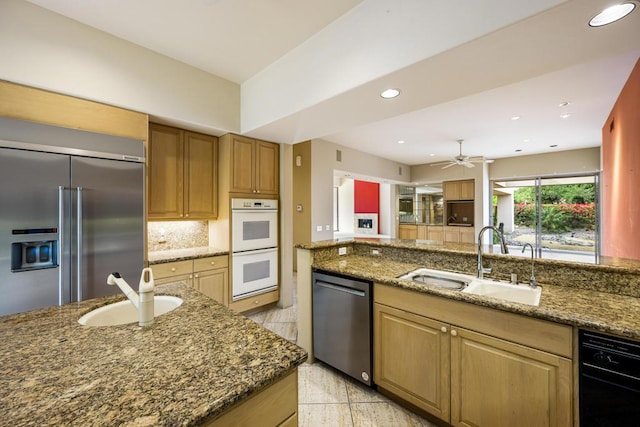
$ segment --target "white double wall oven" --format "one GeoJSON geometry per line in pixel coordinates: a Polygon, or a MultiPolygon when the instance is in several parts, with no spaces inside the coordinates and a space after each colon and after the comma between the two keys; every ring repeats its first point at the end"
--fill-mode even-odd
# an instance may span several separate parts
{"type": "Polygon", "coordinates": [[[243,199],[233,198],[231,206],[231,221],[232,237],[231,241],[232,263],[232,300],[237,300],[277,289],[278,283],[278,201],[271,199],[243,199]]]}

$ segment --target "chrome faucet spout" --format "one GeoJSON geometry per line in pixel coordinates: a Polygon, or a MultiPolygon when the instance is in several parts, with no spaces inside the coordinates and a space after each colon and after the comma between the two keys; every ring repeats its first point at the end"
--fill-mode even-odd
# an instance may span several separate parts
{"type": "Polygon", "coordinates": [[[492,269],[483,266],[482,253],[482,237],[485,231],[490,230],[494,231],[498,236],[500,240],[501,254],[508,254],[508,248],[503,234],[497,227],[493,226],[484,226],[480,231],[478,235],[477,262],[477,277],[482,279],[485,273],[491,273],[492,269]]]}
{"type": "Polygon", "coordinates": [[[535,250],[532,244],[530,243],[525,243],[522,248],[522,252],[523,254],[528,246],[531,250],[531,275],[529,281],[529,285],[534,289],[537,285],[537,281],[535,277],[535,263],[534,265],[535,260],[534,253],[535,255],[535,250]]]}

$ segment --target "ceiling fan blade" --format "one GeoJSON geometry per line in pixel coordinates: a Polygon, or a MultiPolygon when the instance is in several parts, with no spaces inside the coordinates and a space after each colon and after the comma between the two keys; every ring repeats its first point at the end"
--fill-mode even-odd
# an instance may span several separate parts
{"type": "Polygon", "coordinates": [[[453,162],[451,163],[450,163],[447,165],[442,167],[442,169],[444,169],[457,165],[457,163],[453,162]]]}
{"type": "Polygon", "coordinates": [[[461,164],[468,168],[472,168],[476,166],[472,163],[468,161],[466,161],[461,164]]]}
{"type": "Polygon", "coordinates": [[[450,161],[442,161],[444,162],[431,163],[430,166],[439,166],[446,165],[452,162],[450,161]]]}

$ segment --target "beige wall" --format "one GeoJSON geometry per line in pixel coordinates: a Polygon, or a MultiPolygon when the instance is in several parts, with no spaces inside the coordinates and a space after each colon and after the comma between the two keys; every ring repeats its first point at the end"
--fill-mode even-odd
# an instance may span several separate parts
{"type": "Polygon", "coordinates": [[[0,8],[0,79],[36,87],[146,113],[179,124],[188,124],[190,128],[219,135],[228,131],[240,132],[240,90],[239,85],[207,73],[44,9],[25,1],[17,0],[1,0],[0,8]]]}
{"type": "Polygon", "coordinates": [[[489,175],[491,180],[508,178],[527,177],[577,173],[595,172],[600,170],[600,148],[598,147],[584,149],[515,157],[500,159],[496,159],[494,163],[489,165],[489,175]]]}
{"type": "MultiPolygon", "coordinates": [[[[292,176],[293,192],[292,204],[289,208],[283,205],[283,209],[291,208],[293,219],[293,243],[294,245],[311,241],[311,217],[312,213],[311,196],[312,189],[311,182],[311,140],[293,145],[293,166],[292,176]],[[301,162],[301,166],[296,166],[296,156],[300,156],[301,162]],[[302,211],[297,211],[298,204],[302,207],[302,211]]],[[[294,250],[293,269],[297,270],[297,261],[294,250]]]]}

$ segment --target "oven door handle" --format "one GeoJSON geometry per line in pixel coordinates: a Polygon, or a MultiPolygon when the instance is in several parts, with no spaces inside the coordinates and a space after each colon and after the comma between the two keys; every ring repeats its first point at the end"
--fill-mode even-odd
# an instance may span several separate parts
{"type": "Polygon", "coordinates": [[[255,255],[274,252],[277,252],[277,247],[270,247],[272,248],[268,248],[253,250],[240,251],[238,252],[233,252],[233,256],[242,256],[255,255]]]}

